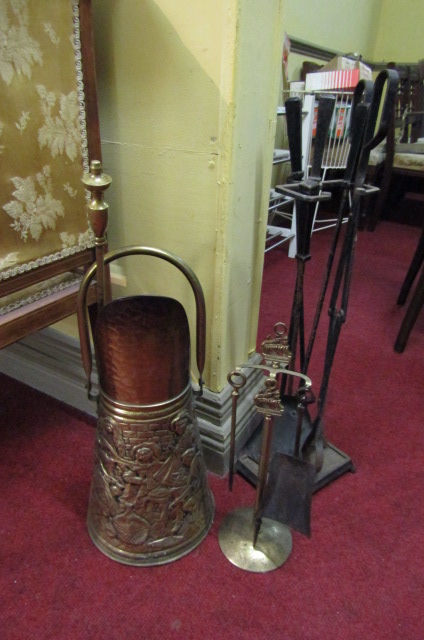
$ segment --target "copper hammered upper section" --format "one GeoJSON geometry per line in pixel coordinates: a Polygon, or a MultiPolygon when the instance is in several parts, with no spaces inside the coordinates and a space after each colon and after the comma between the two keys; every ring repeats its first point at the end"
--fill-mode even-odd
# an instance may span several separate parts
{"type": "Polygon", "coordinates": [[[95,341],[96,359],[99,372],[100,387],[107,396],[115,401],[133,404],[153,404],[163,402],[181,393],[187,385],[189,377],[190,348],[188,322],[184,309],[180,303],[170,298],[147,296],[138,296],[113,301],[102,310],[96,324],[95,341]]]}
{"type": "Polygon", "coordinates": [[[154,565],[175,560],[195,548],[205,536],[212,525],[214,509],[213,500],[208,484],[197,426],[193,411],[193,397],[190,379],[190,339],[188,323],[184,309],[177,301],[165,297],[137,296],[113,301],[101,310],[96,325],[94,339],[100,387],[98,420],[94,470],[88,514],[88,527],[92,540],[103,553],[120,562],[136,565],[154,565]]]}

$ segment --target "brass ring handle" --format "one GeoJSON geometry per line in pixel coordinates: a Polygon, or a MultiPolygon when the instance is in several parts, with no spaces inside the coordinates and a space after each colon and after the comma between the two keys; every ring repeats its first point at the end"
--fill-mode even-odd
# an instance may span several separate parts
{"type": "Polygon", "coordinates": [[[281,337],[288,335],[288,329],[286,324],[280,321],[274,325],[274,332],[276,336],[281,337]]]}
{"type": "Polygon", "coordinates": [[[235,389],[240,389],[244,387],[247,381],[247,377],[246,376],[243,372],[238,370],[235,370],[230,372],[227,376],[227,380],[231,386],[235,389]]]}

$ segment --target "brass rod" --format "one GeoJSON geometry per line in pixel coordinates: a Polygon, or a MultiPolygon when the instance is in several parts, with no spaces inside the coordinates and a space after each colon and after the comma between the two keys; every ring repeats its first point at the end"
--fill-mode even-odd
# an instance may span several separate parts
{"type": "Polygon", "coordinates": [[[232,396],[232,409],[231,422],[230,445],[229,474],[229,490],[232,491],[234,474],[236,429],[237,417],[237,407],[239,395],[239,389],[245,386],[247,380],[246,376],[240,371],[236,370],[230,372],[227,377],[229,384],[233,387],[232,396]]]}
{"type": "Polygon", "coordinates": [[[235,440],[236,422],[237,404],[239,395],[239,391],[235,388],[232,393],[232,407],[231,428],[230,449],[229,472],[229,490],[232,491],[233,485],[234,472],[235,452],[235,440]]]}

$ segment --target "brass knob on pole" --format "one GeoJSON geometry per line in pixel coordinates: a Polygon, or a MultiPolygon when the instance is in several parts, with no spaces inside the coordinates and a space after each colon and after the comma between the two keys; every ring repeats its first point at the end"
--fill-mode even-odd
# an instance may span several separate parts
{"type": "Polygon", "coordinates": [[[97,267],[97,297],[98,305],[102,306],[109,297],[109,286],[105,281],[105,270],[103,262],[103,258],[107,248],[106,232],[108,223],[108,205],[104,199],[104,193],[111,183],[113,178],[103,172],[102,163],[97,160],[92,160],[90,164],[90,173],[84,175],[82,179],[83,184],[90,192],[91,196],[90,201],[87,206],[90,225],[95,236],[96,257],[97,267]]]}
{"type": "Polygon", "coordinates": [[[112,181],[111,177],[103,172],[101,161],[93,160],[90,164],[90,173],[84,175],[82,181],[86,188],[90,191],[91,197],[88,207],[89,218],[91,226],[96,238],[96,244],[105,244],[106,240],[106,231],[108,219],[108,205],[104,199],[104,191],[108,188],[112,181]]]}

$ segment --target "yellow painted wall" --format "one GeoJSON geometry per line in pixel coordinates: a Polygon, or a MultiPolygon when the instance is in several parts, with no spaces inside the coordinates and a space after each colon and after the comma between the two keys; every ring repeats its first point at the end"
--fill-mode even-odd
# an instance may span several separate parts
{"type": "MultiPolygon", "coordinates": [[[[372,57],[374,45],[376,25],[378,21],[383,0],[357,0],[351,2],[336,0],[290,0],[285,0],[283,14],[284,28],[289,35],[310,43],[344,53],[357,52],[368,58],[372,57]]],[[[300,68],[304,57],[293,55],[289,58],[290,79],[299,80],[300,68]]]]}
{"type": "MultiPolygon", "coordinates": [[[[216,392],[225,387],[227,371],[246,360],[249,353],[255,349],[267,207],[271,174],[282,45],[281,0],[259,3],[254,0],[184,0],[92,0],[98,75],[98,89],[104,171],[112,175],[113,183],[105,196],[110,206],[109,240],[111,248],[132,244],[152,245],[173,252],[188,262],[200,280],[206,297],[208,322],[206,385],[216,392]]],[[[132,258],[123,265],[129,285],[120,294],[155,293],[177,297],[188,309],[193,334],[194,307],[190,289],[179,272],[150,258],[132,258]]],[[[69,333],[66,322],[60,327],[69,333]]]]}
{"type": "Polygon", "coordinates": [[[424,21],[424,0],[382,0],[382,9],[376,31],[377,35],[374,48],[372,52],[372,59],[377,61],[416,62],[424,58],[424,39],[423,35],[424,21]]]}
{"type": "Polygon", "coordinates": [[[268,205],[276,122],[276,110],[281,71],[282,39],[281,2],[272,0],[259,6],[255,0],[238,2],[236,46],[233,53],[234,83],[232,102],[233,114],[230,145],[224,147],[222,155],[223,169],[220,180],[218,210],[221,220],[217,249],[217,277],[215,281],[215,314],[211,327],[211,362],[217,366],[211,372],[212,389],[223,389],[229,369],[245,361],[250,352],[255,351],[268,205]],[[223,184],[222,180],[228,180],[228,185],[223,184]]]}
{"type": "MultiPolygon", "coordinates": [[[[353,2],[340,2],[340,0],[323,0],[318,4],[313,0],[285,0],[283,17],[285,30],[293,37],[343,53],[358,52],[366,59],[375,62],[415,62],[424,58],[424,49],[422,32],[424,21],[424,2],[420,0],[360,0],[353,2]]],[[[292,54],[289,60],[290,80],[298,80],[304,56],[292,54]]]]}
{"type": "MultiPolygon", "coordinates": [[[[354,3],[341,3],[337,0],[269,0],[262,2],[247,0],[92,0],[98,75],[98,87],[104,169],[114,178],[106,197],[110,205],[109,235],[111,248],[135,243],[157,246],[178,254],[187,261],[199,277],[206,296],[208,320],[206,384],[213,390],[222,390],[228,370],[245,360],[255,348],[268,194],[271,177],[271,162],[276,124],[275,109],[278,100],[283,32],[312,43],[342,51],[359,51],[366,57],[388,50],[394,43],[398,0],[359,0],[354,3]],[[385,21],[379,21],[382,8],[385,21]],[[376,24],[380,24],[376,41],[376,24]]],[[[179,273],[148,258],[129,261],[124,265],[129,287],[118,291],[122,294],[150,292],[175,296],[187,306],[194,334],[192,294],[179,273]]],[[[75,325],[69,321],[59,324],[59,329],[75,335],[75,325]]],[[[292,69],[300,62],[291,56],[292,69]]],[[[415,4],[422,13],[420,0],[411,0],[415,4]]]]}
{"type": "MultiPolygon", "coordinates": [[[[105,169],[113,176],[113,184],[107,196],[110,206],[109,240],[111,248],[133,244],[151,245],[176,253],[187,261],[200,279],[208,301],[208,316],[212,314],[210,301],[213,296],[217,229],[217,160],[219,152],[220,117],[225,124],[227,98],[221,99],[221,51],[224,45],[225,25],[222,15],[205,2],[189,2],[183,10],[181,4],[170,1],[99,0],[93,3],[95,31],[103,161],[105,169]],[[200,21],[204,25],[201,30],[194,28],[200,21]]],[[[124,267],[128,282],[123,294],[155,293],[176,296],[185,304],[191,316],[193,308],[191,294],[179,273],[154,259],[129,259],[124,267]]],[[[229,16],[228,23],[231,38],[233,16],[229,16]]]]}
{"type": "Polygon", "coordinates": [[[328,47],[346,53],[356,51],[360,52],[365,57],[369,57],[372,53],[375,34],[375,25],[379,16],[382,0],[357,0],[351,2],[336,0],[322,0],[318,3],[313,0],[286,0],[283,16],[288,33],[301,39],[324,47],[328,47]]]}

